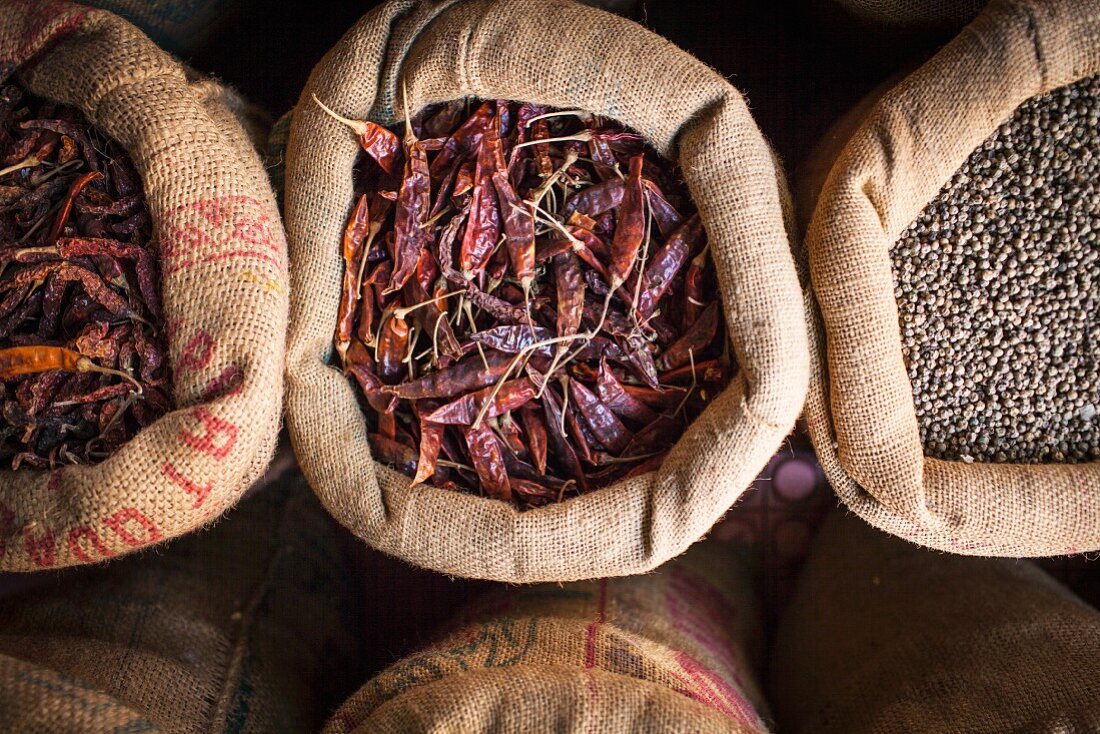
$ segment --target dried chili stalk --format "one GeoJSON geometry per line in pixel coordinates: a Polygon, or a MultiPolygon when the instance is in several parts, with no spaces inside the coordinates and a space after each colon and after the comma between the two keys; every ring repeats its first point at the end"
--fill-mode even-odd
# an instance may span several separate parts
{"type": "Polygon", "coordinates": [[[702,226],[678,171],[637,136],[614,122],[576,111],[559,113],[534,103],[458,100],[429,108],[411,119],[411,129],[381,132],[377,124],[338,119],[353,130],[363,150],[355,175],[357,202],[341,252],[346,270],[334,342],[341,368],[359,387],[375,457],[412,477],[414,482],[473,492],[531,509],[655,469],[685,427],[723,387],[733,373],[702,226]],[[362,244],[368,200],[373,246],[362,244]],[[396,204],[379,211],[377,201],[396,204]]]}
{"type": "Polygon", "coordinates": [[[78,110],[33,96],[14,84],[0,89],[0,260],[0,462],[12,468],[50,469],[65,464],[91,464],[106,458],[141,429],[172,408],[166,339],[159,325],[162,318],[157,267],[150,220],[133,163],[119,146],[90,125],[78,110]]]}

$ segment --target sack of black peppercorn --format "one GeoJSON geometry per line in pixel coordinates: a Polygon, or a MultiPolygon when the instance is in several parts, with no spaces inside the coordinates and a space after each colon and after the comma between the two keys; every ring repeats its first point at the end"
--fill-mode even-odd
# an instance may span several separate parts
{"type": "Polygon", "coordinates": [[[1091,3],[996,0],[935,56],[904,80],[881,90],[839,125],[811,165],[803,212],[813,212],[805,237],[808,265],[807,314],[812,325],[813,377],[805,415],[820,459],[835,490],[850,508],[876,526],[932,548],[977,555],[1038,556],[1100,549],[1100,442],[1097,304],[1100,300],[1100,167],[1100,44],[1100,8],[1091,3]]]}
{"type": "Polygon", "coordinates": [[[111,13],[65,2],[12,2],[0,2],[0,73],[5,90],[2,188],[9,197],[3,215],[5,321],[0,346],[5,402],[0,450],[0,569],[22,571],[100,562],[187,532],[220,516],[263,471],[274,449],[279,427],[287,306],[285,238],[268,181],[236,113],[238,95],[192,73],[134,27],[111,13]]]}
{"type": "MultiPolygon", "coordinates": [[[[649,571],[697,541],[741,494],[794,425],[807,377],[804,326],[784,220],[785,186],[769,148],[738,92],[704,64],[628,20],[572,2],[463,0],[439,3],[388,2],[368,14],[318,63],[294,111],[286,159],[284,206],[293,265],[287,401],[288,428],[304,472],[323,503],[340,521],[372,546],[416,564],[455,575],[519,582],[579,579],[649,571]],[[362,387],[340,371],[347,344],[334,344],[344,287],[346,232],[355,232],[354,216],[370,217],[353,173],[361,148],[348,126],[374,137],[376,155],[394,143],[407,116],[418,129],[421,109],[434,104],[456,114],[514,114],[508,104],[543,108],[553,130],[595,119],[622,122],[621,139],[645,139],[655,152],[678,166],[705,229],[716,286],[706,292],[728,335],[727,364],[737,364],[727,388],[706,395],[707,406],[689,426],[655,432],[672,447],[659,466],[587,491],[549,476],[520,449],[505,460],[525,473],[513,487],[545,492],[537,506],[525,508],[479,493],[470,463],[505,435],[521,440],[538,434],[540,418],[519,428],[505,420],[498,436],[482,432],[482,442],[467,461],[462,446],[445,448],[450,479],[433,485],[409,482],[419,460],[404,417],[365,417],[362,387]],[[463,487],[463,477],[473,477],[473,493],[463,487]]],[[[544,389],[550,435],[583,436],[586,428],[571,411],[594,392],[596,361],[571,375],[568,405],[556,379],[544,389]]],[[[556,325],[542,313],[503,329],[518,339],[541,338],[556,325]]],[[[513,208],[560,232],[568,224],[551,211],[519,202],[513,208]]],[[[398,379],[419,352],[444,344],[437,319],[394,376],[398,379]]],[[[462,411],[476,430],[493,398],[469,393],[462,411]]],[[[555,371],[549,348],[543,365],[534,358],[509,386],[555,371]]],[[[494,335],[473,334],[463,345],[470,369],[479,370],[479,346],[494,335]]],[[[451,304],[465,297],[452,278],[433,303],[451,304]]],[[[364,365],[384,356],[387,346],[375,349],[351,340],[364,365]]],[[[506,317],[524,308],[518,277],[496,292],[518,293],[506,317]]],[[[621,460],[602,448],[593,452],[605,476],[621,460]]],[[[481,268],[464,273],[480,303],[500,303],[480,296],[481,268]]],[[[389,239],[371,245],[384,264],[397,247],[389,239]]],[[[560,287],[541,291],[544,304],[576,291],[560,287]]],[[[436,235],[438,217],[424,218],[414,230],[436,235]]],[[[589,300],[598,321],[597,280],[588,278],[589,300]]],[[[488,354],[484,369],[507,366],[509,358],[488,354]]],[[[484,330],[469,318],[453,322],[455,329],[484,330]]],[[[371,212],[391,206],[370,190],[371,212]]],[[[594,153],[574,151],[581,166],[590,166],[594,153]]],[[[442,142],[423,133],[430,157],[442,142]]],[[[691,381],[694,367],[685,360],[679,370],[691,381]]],[[[388,305],[382,323],[393,323],[395,310],[388,305]]],[[[574,325],[558,340],[579,338],[574,325]]],[[[621,164],[622,181],[638,180],[621,164]]],[[[455,207],[444,203],[440,217],[450,217],[455,207]]],[[[671,415],[682,400],[663,403],[671,415]]],[[[549,164],[562,166],[563,147],[549,164]]]]}

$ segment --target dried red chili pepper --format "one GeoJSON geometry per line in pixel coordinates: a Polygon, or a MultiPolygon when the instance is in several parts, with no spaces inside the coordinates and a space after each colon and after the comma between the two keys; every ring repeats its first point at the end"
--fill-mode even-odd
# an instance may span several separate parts
{"type": "Polygon", "coordinates": [[[512,492],[502,450],[494,433],[486,424],[478,426],[468,426],[464,428],[463,435],[469,448],[471,462],[476,470],[482,487],[487,495],[496,499],[508,501],[512,500],[512,492]]]}
{"type": "Polygon", "coordinates": [[[527,377],[508,381],[496,386],[487,387],[462,397],[437,409],[426,417],[433,422],[449,425],[469,425],[475,423],[479,416],[492,417],[520,407],[533,398],[536,391],[532,382],[527,377]]]}
{"type": "Polygon", "coordinates": [[[386,173],[393,173],[401,151],[400,141],[396,135],[384,127],[369,121],[354,120],[339,115],[322,103],[314,94],[313,100],[327,113],[335,119],[349,127],[356,136],[362,149],[373,158],[386,173]]]}
{"type": "Polygon", "coordinates": [[[527,439],[527,447],[537,469],[540,474],[545,474],[547,467],[547,430],[542,414],[529,402],[520,408],[521,419],[527,439]]]}
{"type": "Polygon", "coordinates": [[[670,235],[668,239],[648,261],[641,285],[638,301],[634,304],[638,319],[644,319],[652,314],[662,296],[666,293],[675,277],[687,262],[692,249],[702,235],[702,225],[698,215],[695,215],[670,235]]]}
{"type": "MultiPolygon", "coordinates": [[[[458,101],[427,109],[405,128],[405,178],[399,184],[365,153],[356,173],[356,192],[370,200],[372,230],[359,265],[357,304],[348,310],[354,327],[345,370],[364,394],[369,436],[389,441],[387,454],[409,468],[408,448],[418,453],[413,480],[444,488],[475,490],[531,509],[657,466],[678,435],[728,377],[720,328],[681,329],[691,270],[688,258],[705,236],[681,180],[638,135],[602,118],[581,113],[557,114],[539,105],[498,100],[480,103],[471,116],[458,101]],[[395,200],[397,210],[376,216],[374,203],[395,200]],[[685,350],[695,369],[679,363],[685,350]]],[[[108,206],[93,193],[80,206],[108,206]]],[[[714,305],[714,293],[697,294],[706,309],[714,305]]],[[[21,216],[35,216],[37,203],[21,216]]],[[[26,254],[28,268],[39,255],[26,254]]]]}
{"type": "Polygon", "coordinates": [[[568,380],[569,388],[572,401],[592,432],[604,446],[616,453],[622,452],[631,439],[631,433],[606,404],[581,383],[576,380],[568,380]]]}
{"type": "Polygon", "coordinates": [[[404,174],[396,205],[394,232],[394,268],[388,292],[400,290],[412,275],[419,260],[419,255],[430,239],[430,233],[425,224],[431,206],[430,193],[430,177],[427,155],[421,142],[413,139],[406,142],[406,158],[404,174]]]}
{"type": "Polygon", "coordinates": [[[684,286],[684,302],[682,308],[682,328],[686,329],[694,323],[703,309],[706,305],[706,300],[703,283],[703,277],[707,261],[707,257],[709,249],[709,244],[692,260],[686,272],[684,286]]]}
{"type": "Polygon", "coordinates": [[[363,244],[369,230],[369,201],[367,195],[362,195],[359,200],[346,226],[343,238],[342,251],[345,266],[341,296],[338,309],[336,334],[334,340],[337,352],[343,362],[354,332],[355,308],[359,298],[361,284],[357,281],[360,270],[360,262],[363,255],[363,244]]]}
{"type": "Polygon", "coordinates": [[[689,364],[695,354],[699,354],[713,341],[717,333],[719,317],[717,302],[711,302],[683,336],[662,353],[656,363],[658,371],[668,371],[685,364],[689,364]]]}
{"type": "Polygon", "coordinates": [[[492,174],[503,169],[499,136],[495,125],[490,125],[482,136],[478,152],[470,212],[464,237],[460,248],[459,267],[466,280],[472,280],[475,273],[485,267],[497,244],[500,232],[500,216],[499,203],[493,189],[492,174]]]}
{"type": "Polygon", "coordinates": [[[623,385],[611,370],[606,360],[602,360],[597,380],[597,389],[601,400],[613,411],[621,417],[647,424],[656,419],[657,414],[643,402],[626,391],[623,385]]]}
{"type": "Polygon", "coordinates": [[[624,185],[624,192],[617,223],[611,245],[611,261],[609,266],[612,290],[628,280],[645,236],[646,222],[645,218],[643,186],[641,177],[643,158],[640,154],[630,159],[628,179],[624,185]]]}

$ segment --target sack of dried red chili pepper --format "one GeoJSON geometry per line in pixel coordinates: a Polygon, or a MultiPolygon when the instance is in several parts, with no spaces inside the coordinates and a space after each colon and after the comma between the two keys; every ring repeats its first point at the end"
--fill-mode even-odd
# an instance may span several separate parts
{"type": "Polygon", "coordinates": [[[236,95],[191,74],[133,26],[110,13],[64,2],[29,3],[0,1],[0,463],[0,569],[27,570],[89,563],[120,555],[198,527],[226,510],[267,465],[277,437],[287,302],[284,241],[271,191],[257,156],[235,115],[236,95]]]}
{"type": "Polygon", "coordinates": [[[287,158],[285,212],[295,266],[288,367],[288,426],[304,471],[330,512],[372,545],[417,564],[454,574],[512,581],[561,580],[650,570],[700,538],[742,492],[788,433],[799,411],[807,379],[806,338],[781,206],[785,192],[770,151],[738,93],[705,65],[628,20],[569,2],[481,2],[388,3],[364,17],[315,69],[294,113],[287,158]]]}

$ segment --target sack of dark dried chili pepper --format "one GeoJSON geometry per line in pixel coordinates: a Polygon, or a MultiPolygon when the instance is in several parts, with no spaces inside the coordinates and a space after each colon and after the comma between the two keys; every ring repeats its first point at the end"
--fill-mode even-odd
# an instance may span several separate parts
{"type": "Polygon", "coordinates": [[[956,38],[916,71],[863,102],[822,145],[803,186],[812,216],[805,239],[809,269],[807,312],[812,327],[813,375],[805,416],[819,458],[837,494],[853,511],[881,529],[941,550],[976,555],[1034,556],[1081,552],[1100,549],[1100,360],[1096,355],[1100,337],[1100,43],[1100,5],[1070,1],[994,0],[956,38]]]}
{"type": "Polygon", "coordinates": [[[0,568],[24,570],[97,562],[186,532],[221,514],[262,471],[273,450],[278,431],[287,304],[284,237],[265,173],[231,106],[237,98],[208,81],[196,80],[133,26],[110,13],[69,3],[0,2],[0,466],[0,568]]]}
{"type": "Polygon", "coordinates": [[[630,21],[570,2],[481,2],[388,3],[365,16],[317,66],[295,110],[287,156],[285,211],[295,267],[288,369],[288,426],[303,469],[329,511],[371,545],[412,562],[449,573],[511,581],[574,579],[648,571],[697,541],[740,495],[794,425],[808,377],[805,333],[780,200],[786,195],[771,154],[739,94],[708,67],[630,21]]]}

